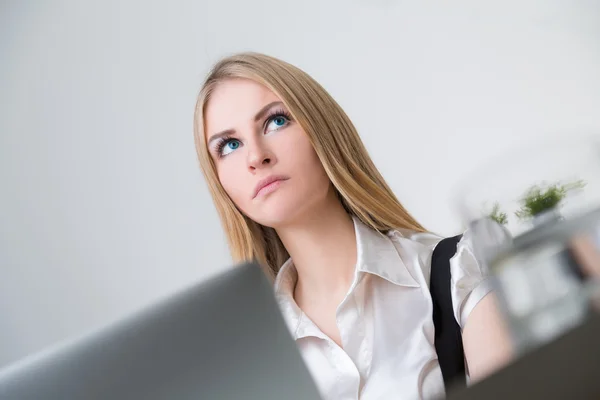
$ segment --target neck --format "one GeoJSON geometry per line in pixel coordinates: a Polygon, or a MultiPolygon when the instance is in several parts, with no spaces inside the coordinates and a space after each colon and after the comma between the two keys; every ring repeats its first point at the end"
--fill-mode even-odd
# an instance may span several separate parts
{"type": "Polygon", "coordinates": [[[316,211],[304,216],[301,221],[279,228],[277,232],[293,261],[298,274],[296,292],[308,292],[318,296],[332,296],[346,293],[353,279],[357,255],[356,240],[353,221],[333,192],[325,206],[314,207],[316,211]]]}

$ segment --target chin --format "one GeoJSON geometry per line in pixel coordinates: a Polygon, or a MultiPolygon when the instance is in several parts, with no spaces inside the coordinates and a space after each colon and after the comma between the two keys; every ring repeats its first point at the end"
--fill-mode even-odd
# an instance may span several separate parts
{"type": "Polygon", "coordinates": [[[262,225],[276,229],[283,226],[289,225],[298,219],[302,212],[302,204],[282,204],[282,202],[278,202],[277,204],[271,204],[265,208],[265,210],[256,214],[256,218],[251,217],[251,219],[262,225]]]}

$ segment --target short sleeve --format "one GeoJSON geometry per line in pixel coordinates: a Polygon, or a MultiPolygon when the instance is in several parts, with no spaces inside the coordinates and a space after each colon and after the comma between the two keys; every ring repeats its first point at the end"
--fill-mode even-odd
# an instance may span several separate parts
{"type": "Polygon", "coordinates": [[[481,249],[484,243],[497,245],[509,238],[506,230],[493,222],[492,226],[482,226],[466,230],[457,246],[457,251],[450,261],[451,275],[451,292],[455,317],[461,328],[464,329],[469,315],[475,307],[493,288],[492,280],[485,264],[482,260],[482,255],[476,253],[476,248],[481,249]],[[477,239],[474,235],[477,230],[477,239]]]}

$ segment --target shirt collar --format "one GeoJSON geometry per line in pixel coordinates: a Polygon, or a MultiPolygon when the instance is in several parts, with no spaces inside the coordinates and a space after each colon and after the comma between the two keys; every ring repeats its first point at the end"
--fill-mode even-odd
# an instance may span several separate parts
{"type": "Polygon", "coordinates": [[[353,217],[357,241],[357,269],[362,272],[372,273],[397,285],[411,287],[418,287],[420,286],[410,273],[405,264],[399,252],[389,236],[371,228],[362,223],[358,218],[353,217]]]}
{"type": "Polygon", "coordinates": [[[290,257],[282,266],[279,270],[274,285],[276,298],[279,304],[281,311],[294,339],[298,339],[298,331],[301,319],[303,313],[296,303],[293,297],[294,290],[297,279],[298,278],[296,269],[290,257]]]}
{"type": "MultiPolygon", "coordinates": [[[[353,288],[361,272],[376,275],[396,285],[410,287],[416,287],[420,286],[410,273],[402,259],[400,253],[389,236],[367,226],[357,218],[353,216],[357,247],[357,259],[355,281],[350,287],[353,288]]],[[[291,258],[281,266],[275,281],[275,294],[287,324],[295,339],[308,335],[321,336],[318,330],[308,332],[306,324],[301,323],[304,315],[293,298],[294,288],[298,277],[296,269],[291,258]]]]}

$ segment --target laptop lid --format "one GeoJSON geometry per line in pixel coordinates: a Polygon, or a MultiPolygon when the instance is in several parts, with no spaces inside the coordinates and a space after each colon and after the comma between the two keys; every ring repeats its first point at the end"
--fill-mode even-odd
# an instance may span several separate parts
{"type": "Polygon", "coordinates": [[[157,400],[211,399],[302,400],[319,399],[318,392],[283,319],[275,300],[271,284],[257,265],[246,263],[192,287],[99,331],[33,357],[0,371],[0,398],[4,400],[44,399],[48,400],[93,399],[129,400],[134,399],[157,400]]]}

